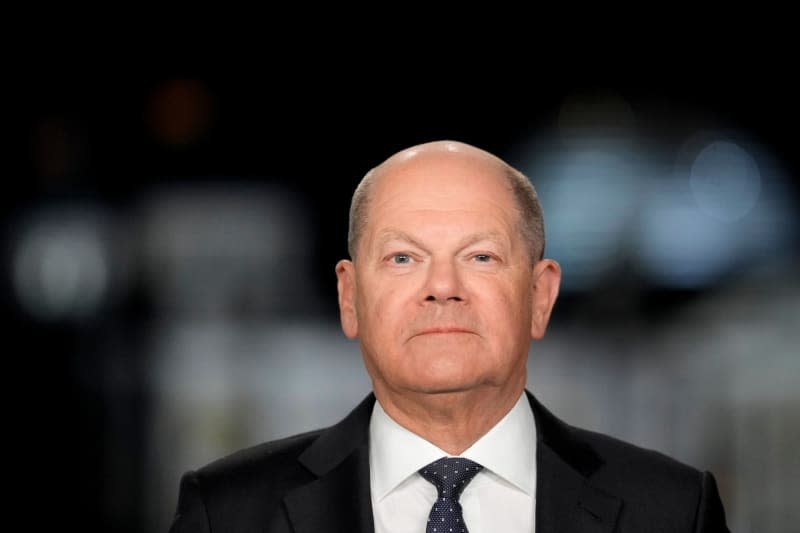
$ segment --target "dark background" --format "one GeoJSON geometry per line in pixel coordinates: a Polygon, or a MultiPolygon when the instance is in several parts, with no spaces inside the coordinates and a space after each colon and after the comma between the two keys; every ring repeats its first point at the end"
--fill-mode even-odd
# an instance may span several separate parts
{"type": "MultiPolygon", "coordinates": [[[[550,71],[533,59],[505,66],[486,58],[415,67],[414,61],[372,69],[381,59],[348,66],[331,57],[317,63],[265,56],[248,70],[233,67],[210,74],[199,69],[77,65],[68,58],[36,67],[11,82],[16,94],[6,100],[13,125],[3,199],[5,249],[2,304],[5,342],[6,461],[14,473],[15,510],[42,528],[71,526],[86,531],[145,531],[141,510],[143,460],[149,398],[143,377],[149,362],[140,339],[160,314],[144,279],[134,272],[124,290],[91,319],[42,319],[27,314],[14,297],[11,285],[11,255],[21,220],[43,206],[89,201],[125,216],[154,185],[187,184],[197,187],[229,177],[237,183],[280,183],[304,198],[313,235],[311,268],[321,297],[314,313],[331,320],[337,316],[333,264],[346,254],[347,211],[351,192],[364,172],[395,151],[418,142],[447,138],[471,143],[498,154],[506,153],[519,139],[556,123],[562,103],[571,95],[613,90],[637,114],[637,134],[673,145],[700,126],[746,132],[785,165],[796,196],[800,190],[796,142],[800,113],[795,67],[774,54],[726,55],[724,47],[699,49],[691,56],[631,59],[623,64],[611,55],[579,64],[566,61],[550,71]],[[103,456],[110,440],[126,451],[112,484],[103,456]],[[108,484],[131,489],[112,509],[103,503],[108,484]],[[111,349],[124,364],[120,373],[110,377],[105,359],[111,349]],[[109,386],[117,391],[109,402],[109,386]]],[[[696,296],[696,291],[670,291],[644,286],[640,312],[660,313],[696,296]]],[[[565,295],[558,310],[565,315],[581,306],[582,297],[565,295]]]]}

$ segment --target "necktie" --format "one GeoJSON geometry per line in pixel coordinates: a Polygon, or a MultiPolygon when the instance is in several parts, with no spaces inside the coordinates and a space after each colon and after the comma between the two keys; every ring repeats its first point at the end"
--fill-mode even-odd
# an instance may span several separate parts
{"type": "Polygon", "coordinates": [[[426,533],[469,533],[464,522],[459,498],[464,488],[483,467],[477,463],[464,458],[444,457],[418,470],[422,477],[436,486],[438,492],[438,496],[430,511],[426,529],[426,533]]]}

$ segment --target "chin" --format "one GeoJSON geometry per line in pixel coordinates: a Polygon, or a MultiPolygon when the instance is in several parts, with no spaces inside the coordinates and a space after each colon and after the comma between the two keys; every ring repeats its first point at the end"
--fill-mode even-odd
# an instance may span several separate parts
{"type": "Polygon", "coordinates": [[[486,368],[481,368],[482,363],[486,362],[480,351],[460,348],[456,350],[449,346],[433,350],[417,350],[406,355],[406,365],[403,372],[406,381],[409,385],[416,384],[420,389],[434,392],[452,392],[466,390],[475,386],[485,380],[486,368]]]}
{"type": "Polygon", "coordinates": [[[437,395],[457,394],[469,391],[474,389],[474,386],[465,385],[441,385],[433,386],[419,390],[419,392],[432,396],[437,395]]]}
{"type": "Polygon", "coordinates": [[[463,392],[471,390],[480,386],[485,380],[480,379],[476,376],[467,376],[461,375],[457,376],[452,373],[442,374],[443,375],[428,374],[421,378],[418,376],[408,380],[409,387],[407,388],[426,394],[442,394],[463,392]]]}

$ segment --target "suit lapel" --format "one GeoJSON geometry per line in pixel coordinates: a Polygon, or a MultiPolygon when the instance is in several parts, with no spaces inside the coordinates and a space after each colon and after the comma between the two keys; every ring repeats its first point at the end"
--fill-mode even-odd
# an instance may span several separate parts
{"type": "Polygon", "coordinates": [[[613,531],[622,503],[620,499],[592,485],[590,476],[604,464],[601,458],[585,443],[575,440],[568,426],[552,415],[528,393],[537,426],[537,481],[536,504],[536,533],[608,533],[613,531]]]}
{"type": "MultiPolygon", "coordinates": [[[[288,493],[284,500],[290,522],[296,533],[328,532],[369,533],[374,532],[370,493],[368,430],[374,396],[370,395],[340,423],[325,431],[298,459],[318,478],[288,493]]],[[[528,392],[537,427],[537,474],[536,533],[610,533],[614,528],[622,503],[620,499],[592,485],[591,477],[604,463],[591,447],[575,439],[568,426],[550,413],[528,392]]]]}
{"type": "Polygon", "coordinates": [[[315,475],[317,479],[288,493],[284,499],[289,519],[296,533],[328,532],[373,533],[373,520],[370,493],[368,429],[374,398],[371,394],[341,422],[324,432],[298,459],[315,475]]]}

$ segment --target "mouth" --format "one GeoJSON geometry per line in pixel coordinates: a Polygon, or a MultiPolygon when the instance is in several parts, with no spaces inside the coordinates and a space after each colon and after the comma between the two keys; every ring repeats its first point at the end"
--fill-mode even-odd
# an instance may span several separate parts
{"type": "Polygon", "coordinates": [[[414,336],[432,335],[447,334],[453,334],[474,333],[474,332],[466,328],[459,326],[436,326],[432,327],[426,328],[416,333],[414,336]]]}

